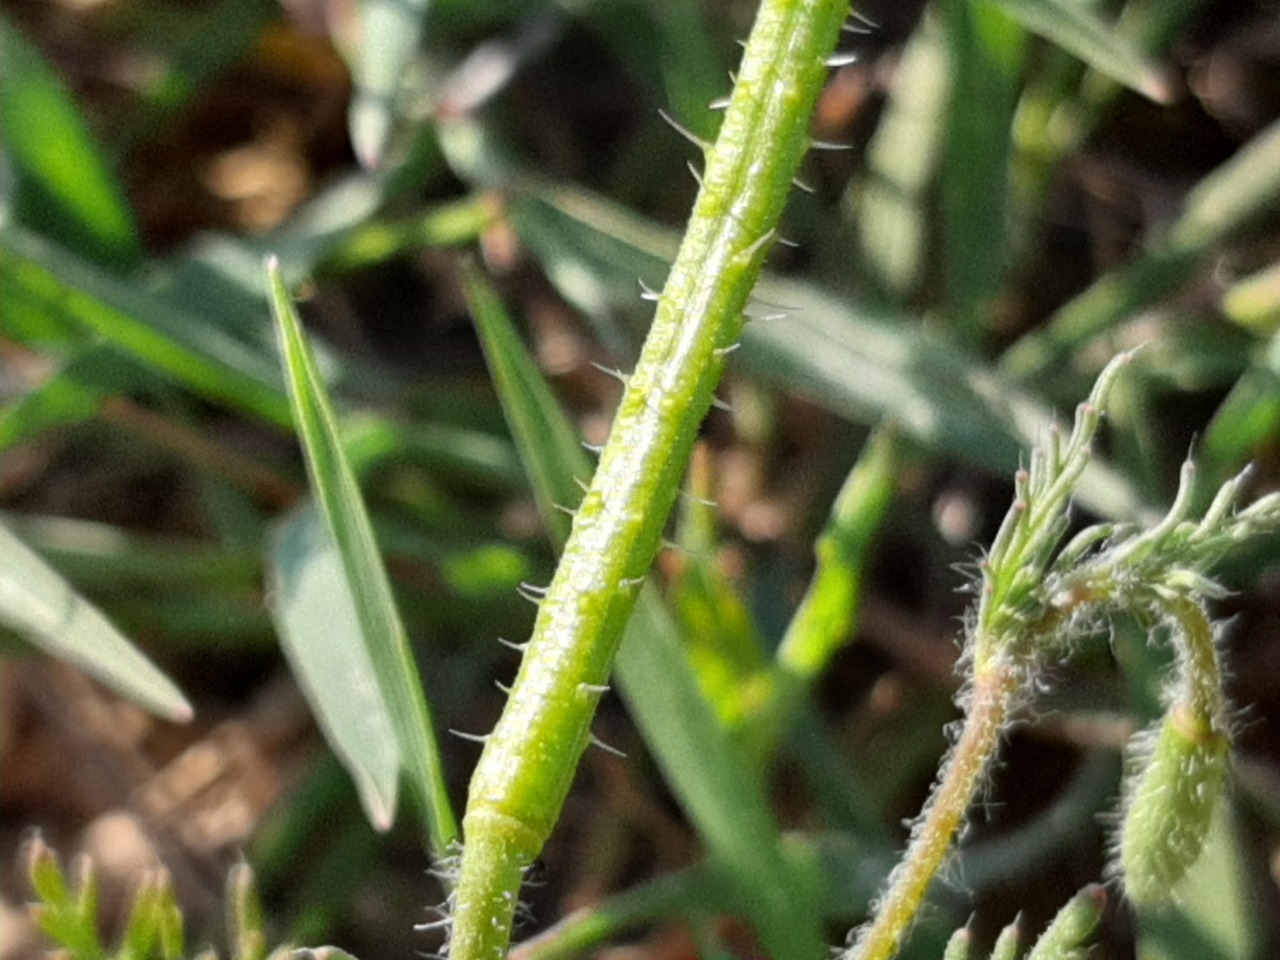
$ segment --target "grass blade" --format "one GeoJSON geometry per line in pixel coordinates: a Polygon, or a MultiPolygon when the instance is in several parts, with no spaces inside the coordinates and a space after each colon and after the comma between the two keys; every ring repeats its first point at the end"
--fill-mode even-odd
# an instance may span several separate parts
{"type": "Polygon", "coordinates": [[[1158,102],[1167,102],[1172,95],[1162,70],[1151,62],[1141,51],[1112,26],[1096,16],[1084,5],[1063,0],[995,0],[1016,20],[1028,30],[1041,36],[1077,57],[1095,70],[1158,102]]]}
{"type": "Polygon", "coordinates": [[[116,269],[137,265],[143,253],[132,213],[121,186],[105,157],[91,135],[70,94],[37,51],[6,19],[0,19],[0,84],[5,91],[0,103],[0,135],[15,171],[14,213],[18,222],[58,240],[87,257],[116,269]]]}
{"type": "Polygon", "coordinates": [[[158,368],[186,388],[234,408],[243,409],[283,427],[289,424],[288,402],[279,385],[279,375],[262,355],[226,333],[218,324],[205,322],[201,315],[182,311],[133,284],[116,278],[70,252],[18,227],[0,230],[0,284],[8,297],[27,297],[54,318],[65,317],[153,367],[158,368]]]}
{"type": "Polygon", "coordinates": [[[25,392],[0,409],[0,451],[35,437],[49,429],[83,421],[95,415],[104,403],[105,392],[113,386],[135,379],[136,365],[122,359],[114,349],[102,344],[92,344],[79,350],[58,370],[42,383],[25,392]]]}
{"type": "Polygon", "coordinates": [[[1213,484],[1222,482],[1252,459],[1261,456],[1266,444],[1273,443],[1280,434],[1280,329],[1259,349],[1257,357],[1242,374],[1219,406],[1205,433],[1202,448],[1202,471],[1206,476],[1206,487],[1212,489],[1213,484]]]}
{"type": "Polygon", "coordinates": [[[369,821],[379,830],[387,830],[394,821],[400,765],[395,726],[362,632],[356,602],[341,558],[327,528],[313,507],[297,510],[278,527],[271,552],[272,584],[270,604],[284,651],[294,676],[302,687],[332,750],[352,776],[369,821]]]}
{"type": "MultiPolygon", "coordinates": [[[[892,417],[904,432],[931,450],[949,453],[992,470],[1005,471],[1016,465],[1021,441],[1002,406],[1030,404],[1030,399],[992,381],[990,374],[942,339],[922,332],[907,317],[873,313],[805,283],[765,275],[755,289],[760,301],[786,305],[783,318],[748,322],[743,335],[742,362],[752,372],[780,386],[815,397],[827,408],[861,422],[874,423],[884,416],[892,417]]],[[[636,308],[640,301],[636,275],[652,288],[660,288],[674,250],[674,237],[633,213],[582,191],[561,188],[521,197],[514,202],[513,223],[563,295],[588,314],[636,308]]]]}
{"type": "Polygon", "coordinates": [[[861,604],[866,569],[872,545],[894,497],[900,454],[892,426],[882,427],[872,434],[832,506],[828,520],[815,545],[816,567],[808,588],[775,654],[784,696],[790,683],[804,690],[813,684],[841,647],[851,639],[861,604]]]}
{"type": "Polygon", "coordinates": [[[997,5],[987,0],[951,0],[941,5],[952,61],[951,102],[945,120],[947,146],[942,169],[942,185],[947,308],[957,339],[977,345],[982,341],[992,300],[1001,289],[1009,258],[1008,202],[1011,131],[1026,47],[1024,30],[997,5]]]}
{"type": "Polygon", "coordinates": [[[82,669],[125,696],[164,718],[183,723],[193,716],[192,708],[180,691],[131,642],[117,631],[98,609],[73,590],[63,577],[32,551],[5,526],[0,523],[0,622],[23,635],[39,648],[82,669]]]}
{"type": "Polygon", "coordinates": [[[340,445],[335,416],[276,262],[268,264],[269,293],[280,339],[286,380],[316,502],[342,562],[342,569],[354,600],[361,633],[396,730],[401,765],[425,810],[429,835],[436,850],[441,852],[457,837],[457,826],[447,795],[434,729],[408,640],[401,622],[356,480],[340,445]]]}
{"type": "MultiPolygon", "coordinates": [[[[1015,469],[1023,442],[1034,442],[1053,419],[1048,409],[1031,395],[941,337],[922,329],[905,315],[872,310],[809,283],[764,274],[756,287],[757,309],[779,317],[748,322],[742,336],[741,363],[750,374],[812,398],[831,411],[855,421],[874,425],[883,418],[891,418],[902,433],[928,449],[999,473],[1015,469]]],[[[547,266],[548,276],[566,298],[586,313],[633,308],[639,303],[637,275],[652,288],[660,287],[675,246],[672,236],[637,215],[583,191],[560,186],[514,200],[513,221],[523,240],[547,266]]],[[[1118,518],[1138,516],[1145,506],[1125,479],[1093,462],[1078,493],[1080,501],[1101,514],[1118,518]]]]}
{"type": "Polygon", "coordinates": [[[715,862],[723,867],[741,896],[746,913],[770,954],[782,958],[819,956],[822,951],[817,912],[821,882],[815,871],[785,862],[776,825],[761,780],[717,716],[714,706],[704,696],[677,628],[654,588],[647,585],[640,596],[617,656],[615,674],[622,695],[666,779],[706,843],[715,862]]]}
{"type": "Polygon", "coordinates": [[[568,535],[572,519],[558,508],[578,503],[582,493],[574,478],[588,479],[593,469],[575,429],[565,416],[550,416],[546,411],[558,409],[558,401],[527,352],[500,299],[477,266],[468,263],[464,272],[466,296],[484,347],[491,374],[544,521],[549,525],[553,540],[561,546],[568,535]]]}
{"type": "Polygon", "coordinates": [[[940,159],[951,77],[942,19],[935,8],[926,10],[906,45],[896,68],[885,110],[867,151],[866,169],[846,194],[856,212],[859,240],[859,258],[875,282],[894,303],[906,303],[915,291],[925,268],[929,228],[928,194],[940,159]]]}

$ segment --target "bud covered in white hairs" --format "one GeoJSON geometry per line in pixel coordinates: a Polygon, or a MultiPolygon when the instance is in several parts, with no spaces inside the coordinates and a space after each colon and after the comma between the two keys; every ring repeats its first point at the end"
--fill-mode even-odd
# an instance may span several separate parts
{"type": "Polygon", "coordinates": [[[1139,768],[1130,786],[1119,839],[1120,871],[1127,896],[1138,905],[1154,905],[1173,898],[1173,888],[1200,856],[1225,779],[1229,752],[1229,738],[1207,718],[1197,716],[1183,704],[1172,706],[1163,719],[1149,757],[1139,768]]]}

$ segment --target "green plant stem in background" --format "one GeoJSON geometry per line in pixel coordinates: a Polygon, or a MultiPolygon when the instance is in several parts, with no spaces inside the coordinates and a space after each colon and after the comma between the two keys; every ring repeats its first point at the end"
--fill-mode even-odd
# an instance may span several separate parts
{"type": "Polygon", "coordinates": [[[630,377],[597,471],[579,509],[561,561],[541,605],[533,634],[502,717],[488,740],[470,786],[449,953],[455,960],[492,960],[505,954],[523,870],[538,855],[558,817],[581,755],[592,739],[589,728],[597,701],[605,690],[617,644],[657,550],[700,423],[709,408],[727,356],[737,343],[750,293],[775,236],[775,228],[809,138],[809,120],[848,7],[844,0],[768,0],[759,11],[717,142],[708,149],[702,188],[635,372],[630,377]]]}
{"type": "Polygon", "coordinates": [[[888,423],[872,433],[831,508],[827,524],[815,544],[816,567],[811,582],[775,653],[775,692],[773,706],[757,720],[764,738],[775,739],[784,733],[803,705],[805,696],[839,650],[852,639],[861,605],[865,571],[872,544],[893,499],[897,471],[901,460],[896,427],[888,423]]]}

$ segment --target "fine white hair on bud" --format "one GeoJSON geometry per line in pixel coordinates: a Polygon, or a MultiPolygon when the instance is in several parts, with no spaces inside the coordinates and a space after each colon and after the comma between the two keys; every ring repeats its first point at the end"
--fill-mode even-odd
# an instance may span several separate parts
{"type": "Polygon", "coordinates": [[[1202,852],[1218,800],[1223,790],[1229,755],[1229,738],[1210,719],[1196,716],[1183,705],[1176,705],[1168,711],[1154,734],[1136,738],[1134,770],[1127,793],[1117,846],[1118,858],[1117,870],[1129,899],[1139,905],[1154,905],[1176,898],[1176,886],[1202,852]]]}

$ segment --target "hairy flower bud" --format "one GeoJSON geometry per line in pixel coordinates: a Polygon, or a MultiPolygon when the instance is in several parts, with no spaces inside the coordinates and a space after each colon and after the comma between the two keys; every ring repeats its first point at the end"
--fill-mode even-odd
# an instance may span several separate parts
{"type": "Polygon", "coordinates": [[[1152,905],[1172,899],[1174,887],[1201,854],[1218,798],[1222,792],[1229,751],[1229,738],[1207,718],[1196,716],[1183,705],[1176,705],[1166,713],[1150,754],[1131,783],[1119,841],[1120,871],[1127,895],[1137,904],[1152,905]]]}

